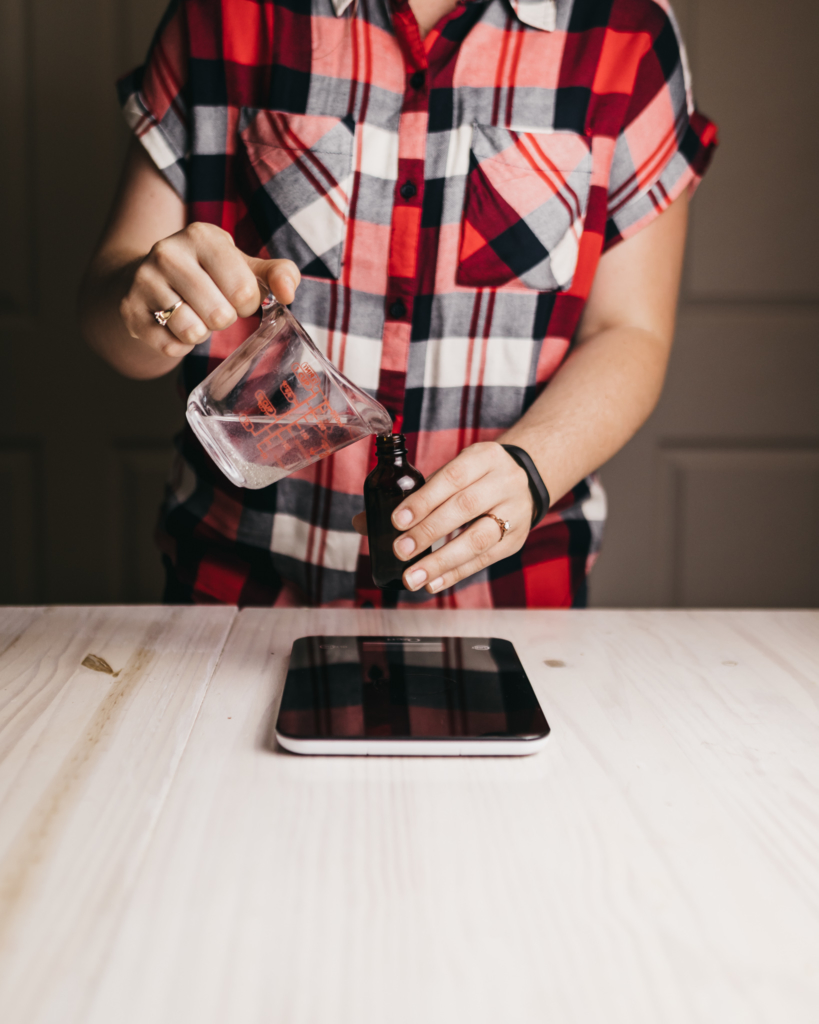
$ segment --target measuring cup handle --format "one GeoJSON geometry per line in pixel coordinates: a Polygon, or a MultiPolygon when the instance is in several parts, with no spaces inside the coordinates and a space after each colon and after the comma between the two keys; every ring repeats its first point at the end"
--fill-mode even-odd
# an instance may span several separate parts
{"type": "Polygon", "coordinates": [[[272,293],[267,283],[262,279],[257,276],[256,279],[260,290],[261,302],[260,306],[262,318],[270,314],[278,304],[278,301],[272,293]]]}

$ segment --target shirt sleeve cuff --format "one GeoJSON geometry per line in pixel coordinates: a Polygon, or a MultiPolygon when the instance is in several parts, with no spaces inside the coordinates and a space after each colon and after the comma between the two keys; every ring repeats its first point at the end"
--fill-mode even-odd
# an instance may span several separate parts
{"type": "Polygon", "coordinates": [[[118,83],[119,100],[126,121],[157,167],[183,201],[187,202],[187,157],[184,132],[179,131],[179,121],[171,118],[168,124],[156,118],[148,107],[139,88],[140,69],[124,77],[118,83]]]}
{"type": "Polygon", "coordinates": [[[653,183],[623,198],[610,212],[607,224],[604,252],[620,242],[635,235],[662,213],[687,189],[692,196],[710,163],[717,145],[717,129],[714,123],[695,110],[689,117],[688,125],[681,142],[653,183]]]}

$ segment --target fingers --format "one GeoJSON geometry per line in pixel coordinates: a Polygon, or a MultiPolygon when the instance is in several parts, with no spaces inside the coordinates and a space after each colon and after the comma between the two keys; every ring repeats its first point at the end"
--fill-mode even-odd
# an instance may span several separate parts
{"type": "Polygon", "coordinates": [[[300,280],[298,268],[290,260],[262,260],[246,256],[236,247],[230,234],[213,224],[194,222],[181,231],[158,242],[136,268],[130,288],[120,304],[120,312],[129,334],[169,356],[179,357],[208,338],[211,332],[226,329],[240,317],[251,316],[259,307],[260,297],[256,274],[264,278],[280,302],[292,302],[300,280]],[[172,307],[181,298],[184,303],[163,327],[156,323],[153,312],[172,307]]]}
{"type": "Polygon", "coordinates": [[[399,559],[406,560],[494,507],[500,498],[523,500],[529,508],[531,504],[526,473],[497,443],[489,442],[471,445],[429,479],[425,485],[396,507],[392,520],[397,529],[407,531],[394,543],[394,551],[399,559]],[[404,516],[409,516],[409,527],[404,516]]]}
{"type": "Polygon", "coordinates": [[[174,337],[188,349],[205,340],[211,333],[207,326],[188,303],[184,303],[176,310],[168,321],[165,330],[174,337]]]}
{"type": "Polygon", "coordinates": [[[170,357],[178,357],[186,355],[194,345],[209,335],[207,328],[191,307],[184,304],[175,311],[165,327],[160,326],[153,315],[154,311],[169,309],[182,297],[168,285],[159,271],[149,261],[143,261],[135,273],[132,287],[120,304],[120,314],[130,335],[170,357]]]}
{"type": "Polygon", "coordinates": [[[414,527],[395,540],[393,547],[396,554],[402,561],[411,558],[416,552],[425,550],[447,535],[469,523],[494,506],[498,498],[498,489],[493,484],[491,477],[483,476],[475,483],[457,491],[431,512],[414,527]]]}
{"type": "MultiPolygon", "coordinates": [[[[492,471],[498,463],[497,452],[508,458],[499,445],[492,443],[480,443],[463,450],[458,456],[435,473],[424,486],[398,505],[392,516],[393,523],[397,529],[406,530],[414,524],[423,521],[431,512],[456,493],[467,488],[472,484],[492,471]]],[[[474,510],[472,515],[468,515],[456,525],[461,525],[475,515],[474,510]]]]}
{"type": "MultiPolygon", "coordinates": [[[[417,590],[425,586],[430,593],[435,593],[503,558],[513,553],[521,547],[528,531],[519,527],[508,530],[502,540],[499,524],[488,516],[481,516],[454,539],[430,555],[408,568],[403,575],[405,586],[410,590],[417,590]]],[[[504,518],[503,513],[494,508],[494,513],[504,518]]]]}
{"type": "Polygon", "coordinates": [[[246,261],[254,274],[267,282],[269,288],[278,301],[286,305],[294,300],[296,291],[301,280],[301,275],[295,263],[287,259],[275,260],[266,260],[245,256],[246,261]]]}
{"type": "Polygon", "coordinates": [[[447,589],[462,580],[480,571],[497,559],[476,558],[476,559],[431,580],[426,588],[429,593],[435,594],[447,589]]]}
{"type": "Polygon", "coordinates": [[[408,589],[417,590],[422,587],[434,593],[519,550],[526,540],[532,520],[532,499],[526,472],[495,441],[471,445],[434,475],[426,484],[397,507],[392,517],[393,525],[404,532],[394,541],[393,550],[400,560],[409,560],[431,546],[433,551],[405,570],[403,580],[408,589]],[[459,530],[458,535],[435,550],[436,541],[459,530]],[[502,531],[499,523],[488,512],[512,524],[502,531]]]}
{"type": "MultiPolygon", "coordinates": [[[[181,339],[193,344],[203,341],[210,331],[225,329],[237,319],[237,311],[223,293],[213,276],[232,282],[237,272],[250,277],[247,266],[225,232],[215,235],[206,229],[210,225],[189,225],[187,240],[183,241],[174,236],[159,242],[152,249],[150,262],[171,289],[180,295],[188,306],[204,325],[206,329],[195,340],[173,331],[181,339]]],[[[255,281],[249,281],[250,286],[256,291],[255,281]]]]}
{"type": "Polygon", "coordinates": [[[211,232],[213,225],[199,225],[191,224],[188,229],[193,241],[198,262],[215,287],[219,300],[213,311],[215,319],[223,321],[223,326],[213,326],[213,330],[220,330],[231,324],[239,317],[251,316],[259,308],[260,300],[258,284],[245,256],[235,245],[232,238],[227,232],[217,229],[218,233],[211,232]]]}

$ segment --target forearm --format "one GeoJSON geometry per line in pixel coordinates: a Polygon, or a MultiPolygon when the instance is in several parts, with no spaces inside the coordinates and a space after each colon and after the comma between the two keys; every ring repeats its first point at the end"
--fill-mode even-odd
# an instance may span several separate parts
{"type": "MultiPolygon", "coordinates": [[[[88,345],[121,374],[138,379],[150,379],[164,375],[178,364],[182,353],[164,354],[161,345],[147,343],[148,334],[130,329],[123,313],[125,297],[133,290],[136,273],[155,243],[184,227],[186,214],[184,205],[156,168],[138,141],[132,138],[129,148],[117,196],[101,242],[86,271],[80,290],[78,308],[81,330],[88,345]]],[[[149,310],[167,308],[155,304],[149,310]]]]}
{"type": "Polygon", "coordinates": [[[98,254],[88,268],[79,294],[79,315],[81,331],[88,345],[116,370],[125,376],[136,379],[153,379],[167,373],[180,363],[180,356],[170,357],[129,334],[121,314],[121,303],[133,284],[135,272],[145,255],[125,251],[111,252],[104,251],[98,254]]]}
{"type": "Polygon", "coordinates": [[[662,389],[669,353],[669,343],[646,330],[634,327],[612,327],[588,338],[572,352],[543,392],[519,421],[497,440],[501,443],[515,444],[529,452],[540,472],[554,502],[609,459],[632,437],[654,409],[662,389]]]}
{"type": "Polygon", "coordinates": [[[521,420],[498,440],[525,448],[535,461],[554,502],[560,498],[584,477],[607,461],[632,437],[654,409],[661,392],[674,333],[674,323],[687,223],[688,196],[684,192],[663,214],[633,237],[617,245],[601,258],[592,291],[576,334],[576,344],[570,355],[521,420]]]}

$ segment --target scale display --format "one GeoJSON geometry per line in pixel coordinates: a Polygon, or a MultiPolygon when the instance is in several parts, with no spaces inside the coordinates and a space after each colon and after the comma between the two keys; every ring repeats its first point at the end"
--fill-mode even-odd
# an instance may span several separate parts
{"type": "Polygon", "coordinates": [[[444,740],[476,741],[544,739],[550,728],[511,642],[495,638],[340,636],[301,637],[294,643],[276,729],[281,739],[444,740]]]}

